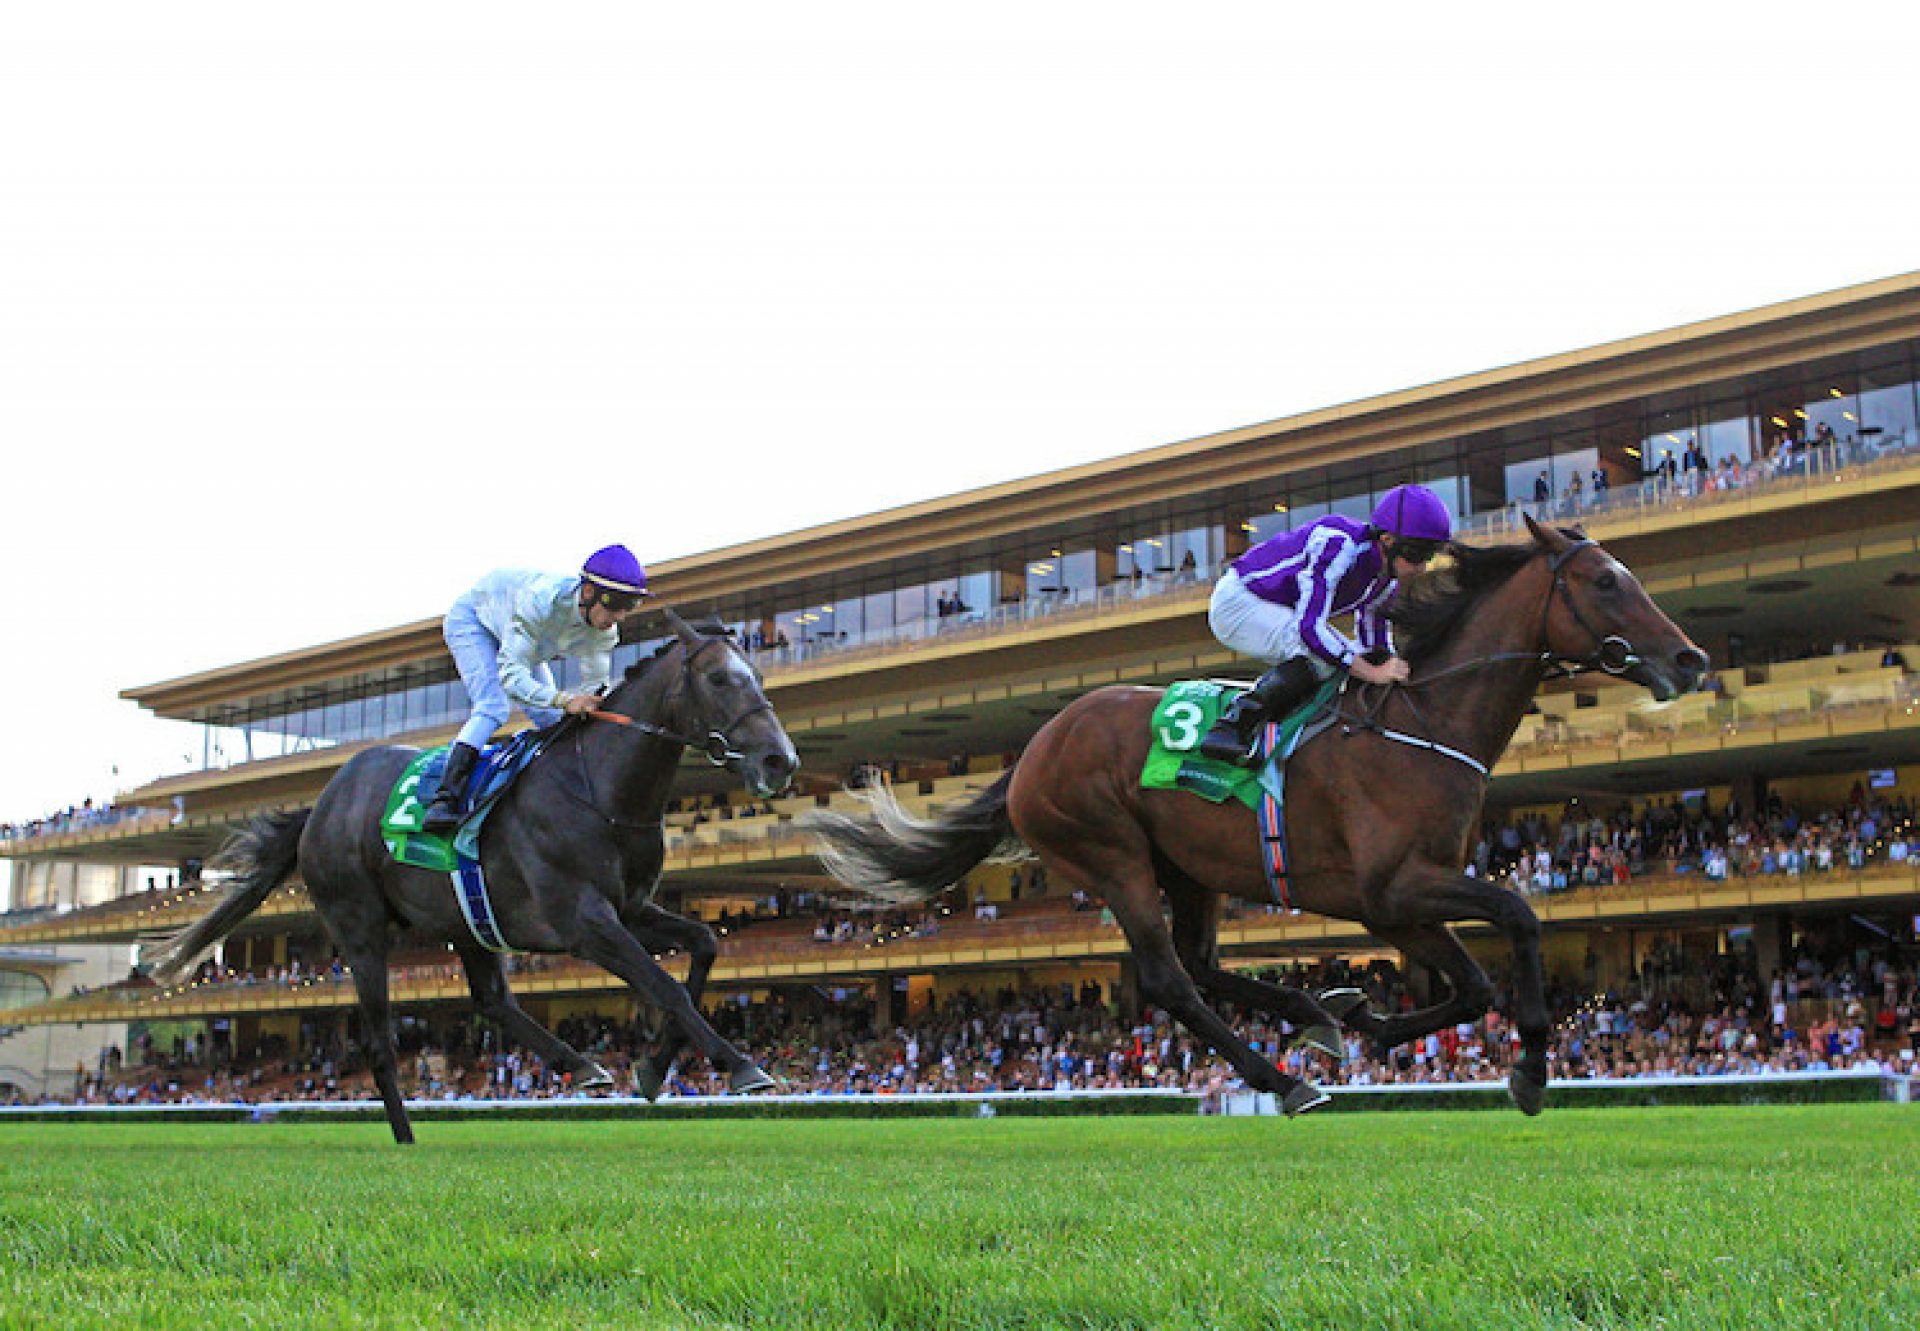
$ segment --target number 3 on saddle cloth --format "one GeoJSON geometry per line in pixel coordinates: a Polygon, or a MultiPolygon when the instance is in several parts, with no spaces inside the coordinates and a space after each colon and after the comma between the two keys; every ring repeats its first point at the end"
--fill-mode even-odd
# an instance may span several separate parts
{"type": "Polygon", "coordinates": [[[1286,717],[1269,720],[1257,738],[1260,758],[1250,769],[1203,758],[1197,751],[1200,742],[1234,698],[1246,691],[1246,686],[1215,681],[1183,681],[1170,686],[1151,718],[1152,745],[1139,782],[1143,788],[1184,790],[1216,803],[1235,798],[1255,812],[1262,840],[1261,860],[1273,903],[1292,911],[1287,885],[1287,856],[1284,817],[1284,764],[1303,743],[1334,722],[1329,705],[1343,682],[1338,674],[1324,683],[1306,702],[1286,717]]]}
{"type": "Polygon", "coordinates": [[[421,830],[427,802],[420,793],[436,790],[448,756],[448,746],[426,750],[412,760],[390,792],[381,823],[383,840],[397,863],[448,873],[470,930],[481,945],[499,953],[509,951],[499,933],[479,862],[479,837],[486,818],[516,777],[542,753],[551,732],[526,730],[505,743],[484,748],[463,800],[467,813],[451,837],[432,835],[421,830]]]}

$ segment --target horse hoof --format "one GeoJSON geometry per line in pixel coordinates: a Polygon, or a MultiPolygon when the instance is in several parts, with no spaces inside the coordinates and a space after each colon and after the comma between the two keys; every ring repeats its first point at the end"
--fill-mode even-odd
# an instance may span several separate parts
{"type": "Polygon", "coordinates": [[[640,1095],[650,1103],[656,1101],[665,1087],[666,1072],[655,1067],[652,1062],[648,1062],[635,1075],[636,1088],[640,1095]]]}
{"type": "Polygon", "coordinates": [[[1334,1026],[1322,1023],[1304,1028],[1296,1036],[1296,1045],[1322,1053],[1338,1062],[1345,1057],[1339,1030],[1334,1026]]]}
{"type": "Polygon", "coordinates": [[[1294,1117],[1311,1111],[1329,1103],[1331,1097],[1311,1083],[1303,1081],[1298,1083],[1282,1097],[1280,1104],[1283,1114],[1288,1117],[1294,1117]]]}
{"type": "Polygon", "coordinates": [[[582,1091],[594,1091],[612,1088],[615,1080],[603,1067],[597,1064],[590,1064],[579,1072],[574,1083],[575,1089],[582,1091]]]}
{"type": "Polygon", "coordinates": [[[1508,1081],[1509,1095],[1517,1107],[1527,1116],[1537,1116],[1545,1107],[1546,1086],[1544,1082],[1516,1073],[1510,1074],[1508,1081]]]}
{"type": "Polygon", "coordinates": [[[1322,1009],[1337,1020],[1343,1021],[1357,1008],[1363,1007],[1367,1000],[1363,990],[1351,987],[1342,987],[1327,990],[1318,995],[1317,1001],[1322,1009]]]}
{"type": "Polygon", "coordinates": [[[748,1064],[732,1074],[729,1084],[730,1094],[744,1094],[777,1089],[777,1084],[773,1078],[756,1066],[748,1064]]]}

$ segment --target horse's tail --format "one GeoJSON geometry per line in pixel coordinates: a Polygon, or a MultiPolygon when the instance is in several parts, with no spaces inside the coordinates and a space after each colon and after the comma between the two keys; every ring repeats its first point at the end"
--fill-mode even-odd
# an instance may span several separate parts
{"type": "Polygon", "coordinates": [[[888,787],[878,786],[861,794],[871,816],[863,819],[827,812],[808,814],[802,822],[816,838],[816,853],[824,866],[839,883],[871,897],[897,904],[925,901],[950,887],[975,866],[990,859],[1016,858],[1023,852],[1007,812],[1007,793],[1013,776],[1010,771],[966,805],[923,821],[905,811],[888,787]]]}
{"type": "Polygon", "coordinates": [[[150,961],[153,977],[163,983],[179,978],[208,949],[228,934],[263,903],[267,896],[294,872],[300,837],[312,810],[256,815],[227,841],[209,862],[210,867],[233,870],[237,875],[218,904],[194,923],[143,948],[143,960],[150,961]]]}

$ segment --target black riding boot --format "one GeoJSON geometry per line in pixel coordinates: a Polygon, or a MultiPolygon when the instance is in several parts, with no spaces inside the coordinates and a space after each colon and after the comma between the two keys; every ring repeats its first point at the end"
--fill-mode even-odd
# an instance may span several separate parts
{"type": "Polygon", "coordinates": [[[435,835],[447,835],[459,825],[464,809],[464,792],[479,756],[478,751],[470,745],[456,742],[451,748],[437,789],[422,821],[422,830],[435,835]]]}
{"type": "Polygon", "coordinates": [[[1262,675],[1250,690],[1234,700],[1201,742],[1198,752],[1207,758],[1240,766],[1249,766],[1252,759],[1251,751],[1260,727],[1269,720],[1281,718],[1310,695],[1320,682],[1312,667],[1301,657],[1282,662],[1262,675]]]}

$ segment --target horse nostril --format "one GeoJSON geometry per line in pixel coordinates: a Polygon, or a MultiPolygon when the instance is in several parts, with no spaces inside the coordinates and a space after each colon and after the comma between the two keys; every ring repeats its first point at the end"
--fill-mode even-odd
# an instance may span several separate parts
{"type": "Polygon", "coordinates": [[[778,776],[788,773],[794,764],[786,754],[777,751],[767,755],[763,760],[763,764],[768,773],[778,776]]]}
{"type": "Polygon", "coordinates": [[[1687,648],[1678,653],[1675,658],[1676,667],[1691,681],[1697,681],[1705,676],[1710,667],[1710,659],[1705,652],[1697,648],[1687,648]]]}

